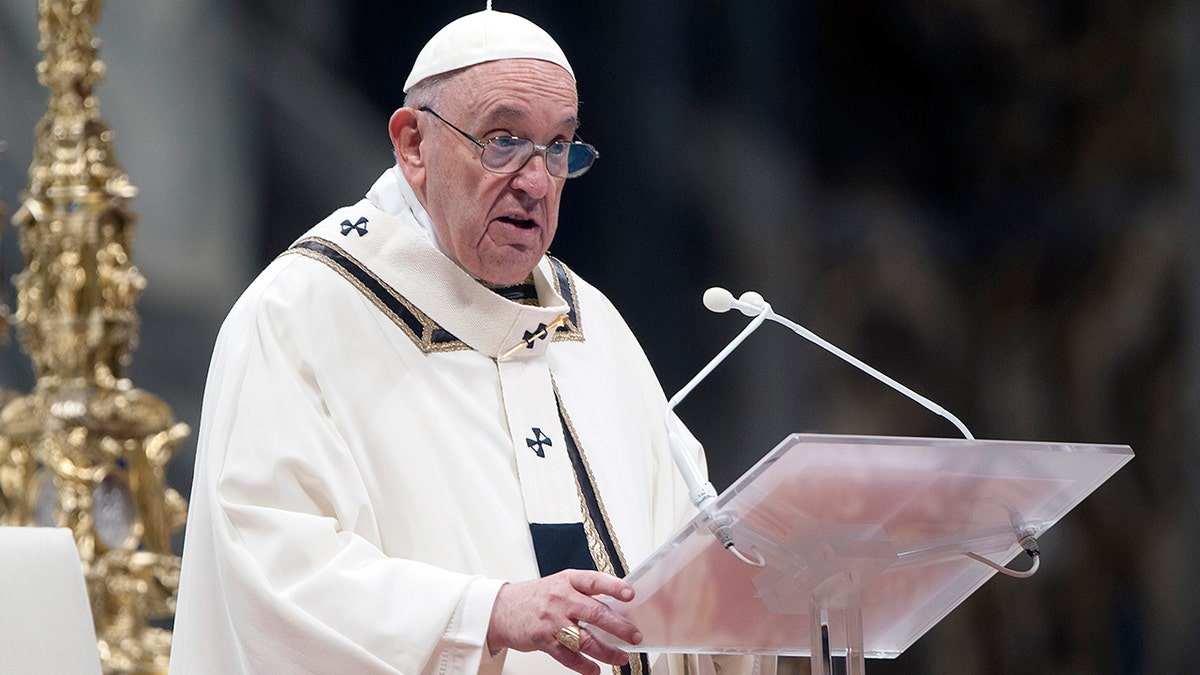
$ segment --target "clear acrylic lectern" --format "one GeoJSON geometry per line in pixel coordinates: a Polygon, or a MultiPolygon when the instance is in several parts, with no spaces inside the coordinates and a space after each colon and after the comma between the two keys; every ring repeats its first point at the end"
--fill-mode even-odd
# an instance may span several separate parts
{"type": "MultiPolygon", "coordinates": [[[[1019,538],[1040,536],[1134,456],[1129,446],[1003,441],[796,434],[788,437],[627,578],[637,592],[634,602],[614,604],[644,633],[638,651],[689,653],[745,653],[812,656],[814,675],[828,674],[831,654],[845,655],[849,675],[862,675],[865,657],[892,658],[899,655],[996,572],[965,554],[972,553],[1004,565],[1023,551],[1019,538]],[[746,563],[722,547],[709,528],[715,523],[731,526],[735,547],[759,567],[746,563]]],[[[588,628],[607,642],[634,649],[594,627],[588,628]]]]}

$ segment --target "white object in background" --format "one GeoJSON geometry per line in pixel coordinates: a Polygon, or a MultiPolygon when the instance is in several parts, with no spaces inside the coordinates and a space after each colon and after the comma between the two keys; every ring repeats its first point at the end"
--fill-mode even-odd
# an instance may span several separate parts
{"type": "Polygon", "coordinates": [[[101,670],[92,614],[83,577],[80,557],[70,530],[66,528],[0,527],[0,669],[0,673],[20,673],[24,675],[58,675],[65,674],[100,675],[101,670]]]}

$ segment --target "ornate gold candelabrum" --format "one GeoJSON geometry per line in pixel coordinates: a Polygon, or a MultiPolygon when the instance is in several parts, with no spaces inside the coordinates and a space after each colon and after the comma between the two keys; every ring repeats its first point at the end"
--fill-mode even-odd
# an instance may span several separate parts
{"type": "MultiPolygon", "coordinates": [[[[10,328],[9,323],[9,308],[3,301],[3,294],[0,294],[0,350],[6,345],[10,328]]],[[[0,385],[0,412],[12,400],[18,396],[17,392],[0,385]]],[[[0,515],[6,510],[4,499],[3,486],[0,484],[0,515]]],[[[0,203],[0,220],[3,220],[7,213],[2,203],[0,203]]],[[[4,145],[0,140],[0,156],[3,156],[4,145]]],[[[2,464],[0,467],[0,480],[2,480],[3,472],[2,464]]],[[[0,270],[4,269],[2,263],[0,263],[0,270]]],[[[5,282],[0,278],[0,285],[5,282]]]]}
{"type": "Polygon", "coordinates": [[[71,527],[79,549],[94,613],[101,660],[106,673],[166,672],[171,632],[153,623],[173,617],[180,559],[172,554],[170,534],[184,523],[187,508],[181,496],[164,484],[164,467],[188,430],[159,398],[134,387],[125,375],[139,326],[134,305],[146,282],[129,259],[135,218],[125,203],[137,193],[112,155],[112,134],[99,117],[93,88],[105,75],[93,30],[102,6],[98,0],[38,0],[42,60],[38,66],[39,81],[50,90],[48,111],[37,126],[29,187],[12,219],[19,232],[25,268],[16,278],[18,301],[14,318],[23,347],[32,360],[37,381],[32,393],[8,402],[0,413],[0,524],[71,527]]]}
{"type": "MultiPolygon", "coordinates": [[[[9,309],[4,300],[5,293],[0,291],[0,350],[6,345],[10,328],[9,323],[9,309]]],[[[12,400],[18,396],[17,392],[0,385],[0,412],[12,400]]],[[[0,513],[4,513],[5,507],[2,486],[0,486],[0,513]]],[[[8,145],[0,138],[0,158],[4,155],[8,145]]],[[[0,202],[0,221],[8,215],[4,204],[0,202]]],[[[0,289],[3,289],[4,280],[0,278],[0,289]]],[[[3,262],[0,260],[0,271],[3,271],[3,262]]]]}

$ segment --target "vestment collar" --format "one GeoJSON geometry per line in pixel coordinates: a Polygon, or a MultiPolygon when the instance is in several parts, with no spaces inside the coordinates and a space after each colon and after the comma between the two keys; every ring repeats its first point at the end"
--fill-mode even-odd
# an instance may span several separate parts
{"type": "Polygon", "coordinates": [[[531,306],[508,300],[483,285],[438,249],[435,230],[396,166],[379,178],[365,199],[352,206],[340,209],[310,231],[291,250],[313,257],[321,257],[366,294],[404,329],[403,311],[406,307],[417,322],[408,321],[406,332],[421,344],[433,345],[432,338],[439,329],[469,347],[494,358],[518,359],[542,355],[565,315],[569,321],[566,327],[577,330],[578,314],[566,269],[544,257],[531,275],[541,306],[531,306]]]}

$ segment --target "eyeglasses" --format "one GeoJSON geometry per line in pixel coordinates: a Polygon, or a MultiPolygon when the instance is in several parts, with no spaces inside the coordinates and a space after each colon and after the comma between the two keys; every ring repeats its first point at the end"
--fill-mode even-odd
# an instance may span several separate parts
{"type": "Polygon", "coordinates": [[[579,141],[560,141],[541,146],[526,138],[498,136],[487,141],[482,141],[458,127],[427,106],[418,109],[430,113],[482,149],[480,161],[485,169],[494,173],[505,174],[518,172],[536,152],[542,154],[549,174],[561,178],[574,178],[586,173],[600,155],[592,145],[579,141]]]}

